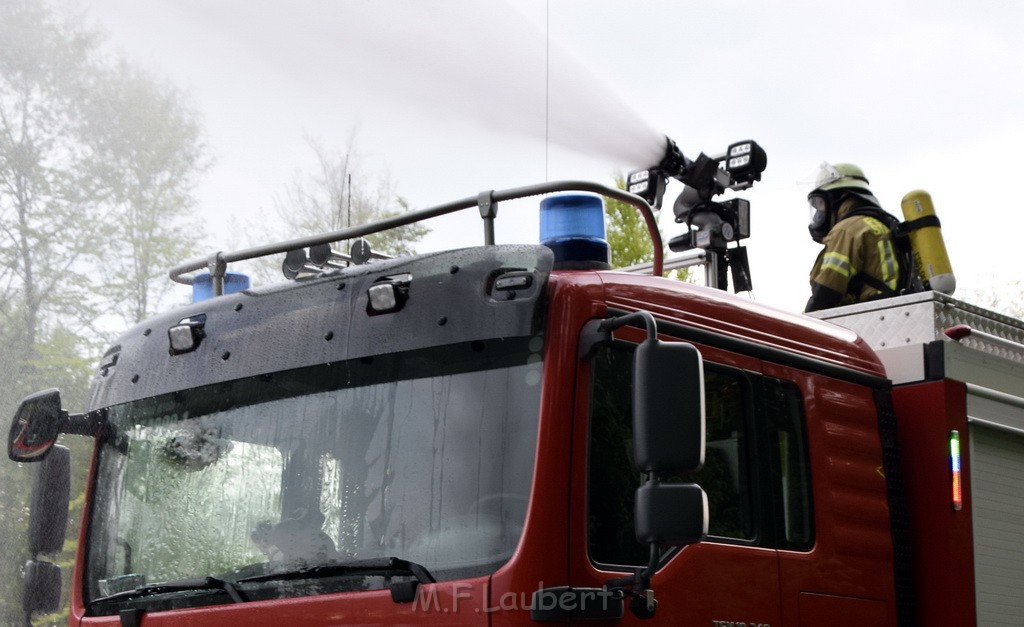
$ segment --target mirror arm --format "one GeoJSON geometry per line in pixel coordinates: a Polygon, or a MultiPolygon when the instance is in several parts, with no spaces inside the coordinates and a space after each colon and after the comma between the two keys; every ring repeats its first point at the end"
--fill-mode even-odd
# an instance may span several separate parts
{"type": "Polygon", "coordinates": [[[93,437],[97,435],[104,420],[104,416],[102,411],[95,411],[76,414],[72,414],[62,410],[61,425],[59,431],[63,433],[93,437]]]}
{"type": "Polygon", "coordinates": [[[603,329],[609,332],[629,324],[633,324],[637,326],[644,326],[647,332],[648,340],[657,340],[657,324],[652,314],[646,311],[638,311],[613,318],[605,319],[602,323],[603,329]]]}
{"type": "Polygon", "coordinates": [[[594,355],[598,347],[613,344],[612,331],[626,325],[632,324],[636,326],[643,326],[647,332],[648,340],[657,340],[657,324],[651,313],[644,311],[639,311],[632,313],[604,319],[597,319],[589,321],[585,324],[580,337],[579,358],[584,361],[589,361],[594,355]]]}
{"type": "Polygon", "coordinates": [[[648,563],[644,568],[637,569],[632,576],[612,579],[605,583],[608,590],[618,592],[629,597],[629,609],[638,619],[649,619],[654,617],[658,604],[651,586],[651,580],[660,563],[661,553],[658,543],[652,542],[650,546],[650,555],[648,563]]]}
{"type": "MultiPolygon", "coordinates": [[[[650,542],[649,547],[649,560],[645,567],[636,569],[632,576],[612,579],[605,584],[608,589],[622,592],[626,596],[630,598],[628,606],[631,612],[639,619],[649,619],[654,617],[658,604],[651,585],[654,574],[657,570],[661,560],[661,549],[658,542],[650,542]]],[[[647,481],[658,481],[657,473],[648,473],[647,481]]]]}

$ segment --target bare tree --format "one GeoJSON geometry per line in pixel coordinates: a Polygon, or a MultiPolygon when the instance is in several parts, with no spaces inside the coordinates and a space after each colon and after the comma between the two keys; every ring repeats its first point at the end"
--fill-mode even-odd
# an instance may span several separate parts
{"type": "MultiPolygon", "coordinates": [[[[292,231],[290,235],[305,235],[333,231],[395,215],[409,209],[409,205],[397,192],[397,186],[388,173],[369,174],[361,168],[355,145],[355,132],[350,133],[344,153],[332,152],[320,141],[311,138],[307,140],[317,159],[318,170],[315,174],[298,173],[283,195],[275,199],[275,206],[279,214],[292,231]]],[[[415,245],[427,234],[428,228],[417,223],[368,237],[373,249],[389,255],[413,254],[415,245]]]]}
{"type": "Polygon", "coordinates": [[[971,304],[1004,314],[1017,319],[1024,319],[1024,283],[1019,280],[1010,281],[996,289],[969,289],[956,293],[955,297],[971,304]]]}

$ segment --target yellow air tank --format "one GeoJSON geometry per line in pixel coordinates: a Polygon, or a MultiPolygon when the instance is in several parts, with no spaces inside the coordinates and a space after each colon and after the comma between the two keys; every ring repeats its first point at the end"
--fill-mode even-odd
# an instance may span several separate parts
{"type": "Polygon", "coordinates": [[[908,223],[924,218],[924,224],[910,231],[909,237],[920,276],[923,282],[931,289],[948,295],[954,293],[956,282],[930,195],[922,190],[915,190],[905,195],[901,203],[904,218],[908,223]]]}

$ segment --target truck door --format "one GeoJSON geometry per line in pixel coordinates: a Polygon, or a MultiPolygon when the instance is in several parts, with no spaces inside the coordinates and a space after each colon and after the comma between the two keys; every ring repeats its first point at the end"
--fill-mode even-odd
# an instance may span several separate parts
{"type": "Polygon", "coordinates": [[[774,545],[778,548],[783,624],[843,626],[895,625],[893,543],[874,389],[853,382],[772,363],[764,363],[765,381],[776,381],[777,391],[771,395],[779,405],[773,413],[779,415],[805,413],[807,449],[794,450],[804,438],[784,437],[777,442],[782,481],[778,483],[774,545]]]}
{"type": "MultiPolygon", "coordinates": [[[[783,524],[798,547],[814,542],[809,507],[809,481],[800,456],[806,454],[801,405],[795,386],[764,376],[760,360],[698,345],[704,357],[707,428],[707,452],[703,469],[691,476],[677,479],[698,482],[709,496],[710,524],[707,541],[665,553],[651,584],[659,604],[655,621],[679,625],[781,625],[778,542],[783,524]]],[[[647,563],[648,549],[634,540],[633,497],[641,478],[632,469],[630,389],[632,345],[624,343],[602,348],[581,370],[574,450],[587,452],[574,462],[573,512],[586,512],[572,523],[572,582],[578,586],[597,586],[647,563]]],[[[627,613],[625,624],[639,620],[627,613]]]]}

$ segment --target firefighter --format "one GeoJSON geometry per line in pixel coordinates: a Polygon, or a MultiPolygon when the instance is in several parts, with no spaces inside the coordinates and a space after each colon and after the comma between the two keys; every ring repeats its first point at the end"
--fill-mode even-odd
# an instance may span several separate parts
{"type": "Polygon", "coordinates": [[[816,176],[815,187],[808,195],[811,212],[809,231],[814,241],[824,245],[810,273],[811,295],[804,310],[808,312],[898,295],[907,271],[891,231],[899,221],[883,210],[868,186],[868,179],[857,165],[823,163],[816,176]]]}

